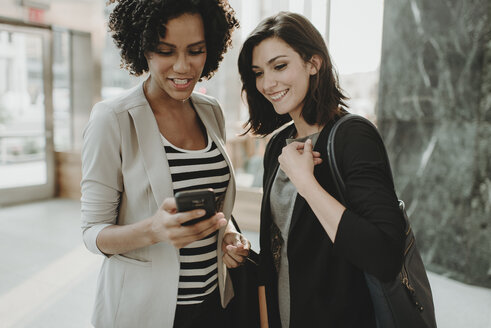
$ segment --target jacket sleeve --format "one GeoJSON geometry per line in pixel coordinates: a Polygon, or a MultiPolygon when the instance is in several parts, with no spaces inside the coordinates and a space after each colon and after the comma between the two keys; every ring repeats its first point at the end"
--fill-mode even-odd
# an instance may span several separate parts
{"type": "Polygon", "coordinates": [[[388,163],[386,159],[384,146],[377,133],[371,126],[358,122],[350,122],[340,127],[336,139],[335,151],[338,155],[337,159],[346,188],[346,194],[347,208],[341,217],[333,249],[340,255],[346,258],[356,266],[382,280],[387,281],[394,278],[400,270],[403,258],[404,235],[405,223],[403,215],[398,206],[398,200],[396,196],[388,163]]]}
{"type": "Polygon", "coordinates": [[[83,240],[88,250],[94,253],[104,255],[97,247],[96,240],[100,231],[110,225],[116,224],[120,199],[123,190],[122,173],[122,165],[120,153],[121,138],[118,122],[114,111],[99,103],[95,105],[83,134],[84,140],[82,151],[81,212],[83,240]]]}

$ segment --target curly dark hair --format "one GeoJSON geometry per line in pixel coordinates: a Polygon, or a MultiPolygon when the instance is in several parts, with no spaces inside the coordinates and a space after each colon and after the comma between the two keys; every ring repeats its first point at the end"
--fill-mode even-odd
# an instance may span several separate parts
{"type": "Polygon", "coordinates": [[[263,20],[251,33],[243,44],[238,60],[238,65],[242,83],[242,91],[246,96],[250,117],[244,125],[246,130],[245,134],[250,131],[256,135],[267,135],[291,120],[289,114],[280,115],[276,113],[273,106],[256,88],[256,77],[252,69],[252,55],[255,47],[268,38],[279,38],[285,42],[298,53],[305,62],[310,61],[314,55],[318,55],[322,61],[318,73],[310,77],[309,88],[304,100],[304,104],[301,115],[309,125],[318,124],[322,125],[342,113],[342,107],[347,107],[345,100],[347,99],[339,85],[337,73],[332,64],[327,47],[320,33],[308,19],[299,14],[288,12],[281,12],[263,20]]]}
{"type": "Polygon", "coordinates": [[[145,56],[145,52],[152,52],[156,50],[160,37],[165,37],[166,29],[165,25],[171,19],[186,13],[200,14],[203,20],[207,53],[207,57],[201,77],[209,79],[218,68],[224,54],[231,45],[231,35],[234,29],[239,27],[239,23],[235,16],[235,13],[226,0],[109,0],[109,3],[117,3],[109,18],[108,26],[115,43],[120,50],[121,58],[121,67],[126,69],[133,75],[140,75],[148,70],[148,65],[145,56]]]}

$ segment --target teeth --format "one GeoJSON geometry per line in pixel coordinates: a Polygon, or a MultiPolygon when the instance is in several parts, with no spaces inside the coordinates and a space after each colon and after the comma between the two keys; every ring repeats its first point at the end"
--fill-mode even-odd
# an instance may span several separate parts
{"type": "Polygon", "coordinates": [[[179,85],[183,85],[187,83],[188,83],[189,80],[187,79],[173,79],[173,81],[174,83],[179,85]]]}
{"type": "Polygon", "coordinates": [[[282,97],[286,94],[288,90],[285,90],[273,96],[271,96],[271,99],[276,100],[280,99],[282,97]]]}

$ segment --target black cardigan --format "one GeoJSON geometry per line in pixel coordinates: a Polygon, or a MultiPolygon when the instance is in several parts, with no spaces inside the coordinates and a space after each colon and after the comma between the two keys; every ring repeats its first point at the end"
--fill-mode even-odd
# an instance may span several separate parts
{"type": "MultiPolygon", "coordinates": [[[[349,121],[337,130],[335,150],[339,167],[346,184],[348,206],[341,218],[334,245],[306,201],[298,194],[293,210],[288,240],[288,253],[290,284],[290,327],[317,327],[352,328],[375,327],[373,309],[363,273],[364,270],[384,281],[394,278],[400,270],[403,258],[404,230],[405,225],[384,155],[384,146],[374,130],[358,122],[349,121]]],[[[271,186],[279,166],[278,159],[286,139],[295,134],[293,123],[275,135],[269,142],[265,152],[260,234],[261,257],[260,262],[260,275],[266,291],[270,327],[280,327],[277,286],[277,274],[273,263],[271,249],[271,229],[270,196],[271,186]]],[[[327,138],[334,122],[330,122],[323,128],[314,149],[320,152],[324,162],[313,169],[316,179],[329,194],[339,200],[327,160],[326,152],[327,138]]]]}

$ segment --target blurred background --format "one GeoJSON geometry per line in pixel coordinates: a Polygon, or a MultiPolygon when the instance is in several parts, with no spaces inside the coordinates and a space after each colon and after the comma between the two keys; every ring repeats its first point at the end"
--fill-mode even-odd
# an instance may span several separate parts
{"type": "MultiPolygon", "coordinates": [[[[350,111],[365,116],[376,124],[384,137],[391,161],[398,196],[405,201],[423,258],[428,269],[435,299],[438,327],[491,327],[491,23],[491,6],[489,0],[229,0],[240,20],[241,28],[233,34],[233,44],[213,79],[198,84],[195,90],[218,98],[225,113],[227,125],[227,147],[235,168],[238,188],[234,214],[257,250],[262,176],[262,156],[268,139],[240,135],[249,114],[240,94],[241,86],[236,64],[240,45],[260,20],[281,10],[298,12],[309,18],[324,36],[340,78],[341,86],[349,96],[350,111]]],[[[120,68],[119,53],[107,31],[107,18],[113,7],[102,0],[0,0],[0,249],[5,259],[0,267],[0,327],[88,327],[99,266],[102,259],[87,252],[82,243],[79,222],[82,132],[95,102],[115,96],[138,83],[146,77],[133,77],[120,68]]]]}

